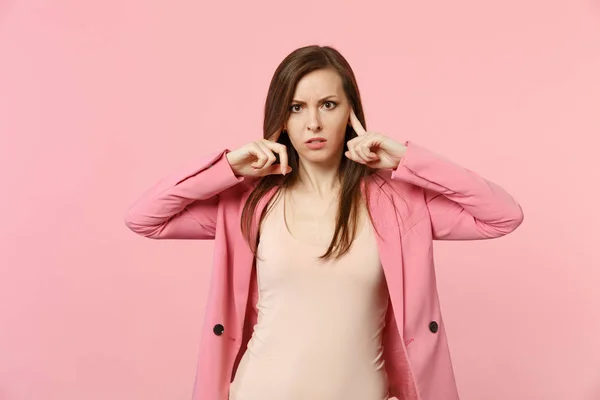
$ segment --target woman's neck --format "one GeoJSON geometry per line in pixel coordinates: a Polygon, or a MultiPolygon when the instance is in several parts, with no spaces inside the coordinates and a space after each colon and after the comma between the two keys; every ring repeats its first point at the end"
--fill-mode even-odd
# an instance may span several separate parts
{"type": "Polygon", "coordinates": [[[304,191],[318,195],[319,197],[326,198],[338,193],[340,188],[339,169],[339,162],[336,164],[333,163],[329,165],[304,162],[301,161],[300,164],[298,174],[299,179],[295,189],[304,191]]]}

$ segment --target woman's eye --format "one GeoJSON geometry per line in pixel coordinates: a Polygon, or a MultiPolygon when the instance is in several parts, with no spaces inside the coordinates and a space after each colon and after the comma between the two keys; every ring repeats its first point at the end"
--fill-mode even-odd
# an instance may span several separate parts
{"type": "MultiPolygon", "coordinates": [[[[338,105],[334,102],[332,101],[327,101],[323,103],[324,108],[329,110],[334,108],[338,105]]],[[[290,106],[290,111],[296,113],[301,111],[302,109],[302,105],[298,104],[294,104],[290,106]]]]}

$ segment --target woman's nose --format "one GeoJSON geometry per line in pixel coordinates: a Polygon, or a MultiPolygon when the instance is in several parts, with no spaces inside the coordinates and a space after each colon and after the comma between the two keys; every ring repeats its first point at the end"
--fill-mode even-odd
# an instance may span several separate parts
{"type": "Polygon", "coordinates": [[[320,118],[318,111],[310,111],[309,114],[309,118],[308,123],[307,125],[309,130],[313,132],[317,132],[321,130],[322,128],[320,118]]]}

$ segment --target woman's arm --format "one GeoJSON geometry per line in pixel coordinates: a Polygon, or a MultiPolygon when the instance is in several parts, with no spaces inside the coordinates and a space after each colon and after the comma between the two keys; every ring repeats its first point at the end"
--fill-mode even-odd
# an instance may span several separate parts
{"type": "Polygon", "coordinates": [[[236,176],[232,170],[226,156],[228,149],[206,157],[198,162],[171,175],[162,180],[145,193],[130,207],[125,217],[125,223],[133,232],[146,237],[156,239],[214,239],[218,201],[218,194],[242,181],[245,178],[236,176]]]}
{"type": "Polygon", "coordinates": [[[407,142],[407,149],[398,166],[392,175],[393,179],[410,183],[424,188],[426,202],[433,226],[434,239],[443,240],[470,240],[496,238],[514,231],[522,222],[524,218],[522,209],[512,196],[501,187],[458,165],[420,146],[407,142]]]}

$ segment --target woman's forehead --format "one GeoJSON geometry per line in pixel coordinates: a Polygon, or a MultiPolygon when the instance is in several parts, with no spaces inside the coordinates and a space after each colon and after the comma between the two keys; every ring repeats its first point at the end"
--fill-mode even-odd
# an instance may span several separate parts
{"type": "Polygon", "coordinates": [[[335,95],[339,96],[343,94],[343,89],[340,76],[336,72],[329,70],[317,70],[305,75],[298,83],[295,90],[294,98],[298,100],[307,101],[311,100],[316,101],[320,100],[328,96],[335,95]]]}

